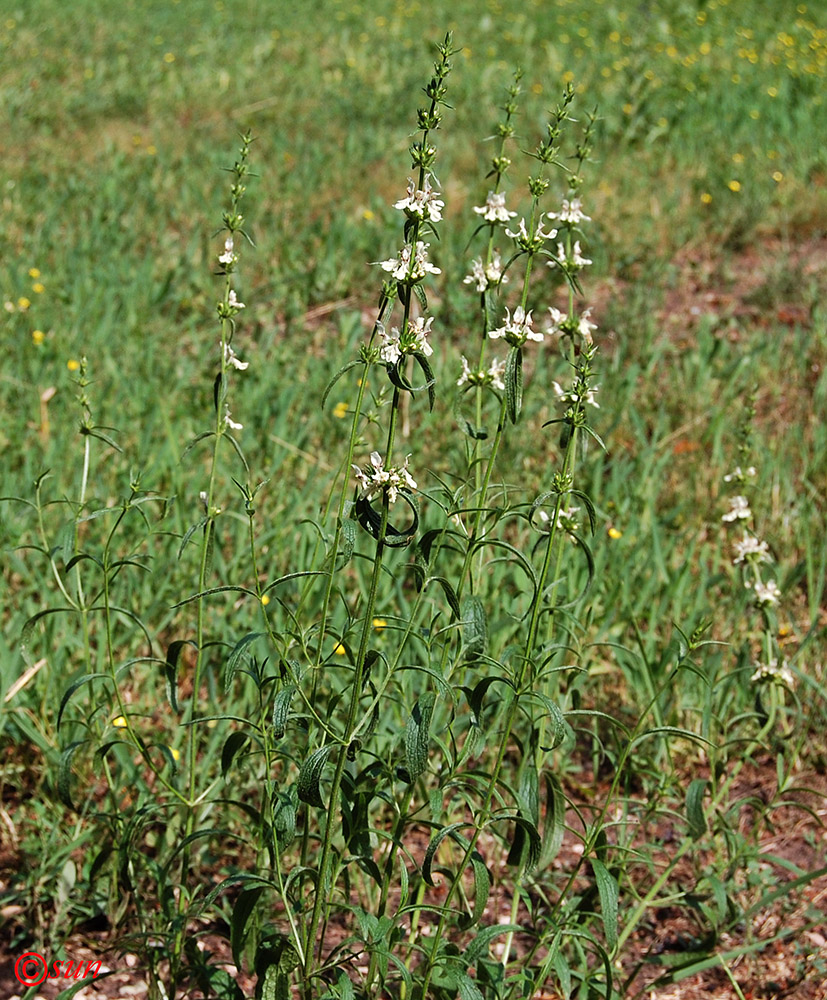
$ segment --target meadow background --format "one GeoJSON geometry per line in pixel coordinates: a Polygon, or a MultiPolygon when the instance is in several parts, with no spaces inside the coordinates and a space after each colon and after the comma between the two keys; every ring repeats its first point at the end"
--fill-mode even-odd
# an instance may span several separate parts
{"type": "MultiPolygon", "coordinates": [[[[688,631],[711,618],[707,671],[738,678],[721,696],[735,717],[753,706],[749,612],[731,563],[723,477],[735,464],[743,401],[755,388],[752,461],[758,471],[753,510],[775,557],[782,594],[778,640],[795,672],[795,687],[756,773],[822,775],[827,764],[824,687],[827,348],[827,20],[816,2],[549,2],[359,3],[319,0],[311,16],[300,4],[188,0],[120,3],[34,1],[0,4],[0,127],[3,252],[0,261],[3,355],[0,371],[0,496],[34,499],[34,482],[49,469],[44,496],[73,498],[84,458],[74,380],[82,356],[88,360],[93,418],[122,450],[96,439],[91,491],[100,508],[115,504],[139,472],[143,488],[174,499],[149,535],[134,528],[151,569],[124,584],[159,650],[182,628],[173,605],[194,589],[192,559],[176,557],[180,540],[197,519],[204,467],[200,452],[183,454],[211,406],[215,341],[215,235],[237,133],[252,130],[254,171],[244,208],[257,249],[246,254],[239,295],[248,305],[239,327],[249,365],[238,409],[246,460],[267,485],[259,498],[259,546],[273,577],[312,551],[312,537],[295,526],[324,505],[347,438],[336,388],[322,410],[323,387],[366,335],[378,283],[368,264],[395,253],[393,202],[404,194],[409,136],[432,44],[450,28],[459,46],[438,150],[446,219],[437,253],[442,273],[432,303],[452,343],[434,357],[439,399],[432,415],[417,414],[411,431],[420,470],[445,468],[466,447],[455,431],[452,390],[476,301],[461,281],[472,255],[466,250],[485,192],[492,126],[515,67],[525,70],[517,131],[521,147],[533,146],[565,83],[574,82],[580,109],[599,108],[593,163],[586,166],[584,204],[590,215],[588,297],[601,331],[599,430],[609,452],[591,454],[586,473],[598,511],[595,588],[582,636],[590,664],[583,702],[634,716],[675,654],[675,623],[688,631]],[[609,649],[610,642],[634,645],[647,668],[609,649]]],[[[98,918],[103,904],[87,890],[91,804],[69,812],[57,794],[57,763],[66,740],[55,724],[65,689],[86,670],[82,638],[72,621],[58,615],[42,619],[20,647],[26,621],[60,600],[38,544],[31,507],[6,501],[0,508],[0,745],[3,932],[17,951],[33,941],[58,950],[75,927],[98,918]],[[46,659],[23,686],[15,686],[25,668],[46,659]]],[[[500,467],[541,490],[548,464],[532,433],[509,438],[500,467]]],[[[553,416],[550,362],[541,354],[530,372],[524,420],[532,428],[553,416]]],[[[691,675],[659,705],[664,716],[686,721],[701,714],[704,683],[691,675]]],[[[684,748],[666,769],[677,802],[702,764],[698,750],[684,748]]],[[[71,544],[74,520],[59,502],[44,509],[45,532],[56,549],[71,544]]],[[[214,627],[242,634],[254,612],[227,603],[212,609],[214,627]]],[[[587,751],[566,762],[575,789],[600,778],[587,751]]],[[[662,781],[663,758],[641,752],[635,764],[642,787],[662,781]]],[[[248,571],[230,543],[217,556],[222,579],[248,571]]],[[[227,478],[228,537],[247,520],[227,478]]],[[[133,691],[133,696],[165,723],[157,691],[133,691]]],[[[811,850],[824,857],[823,833],[813,828],[811,850]]],[[[515,158],[510,184],[524,183],[525,170],[515,158]]]]}

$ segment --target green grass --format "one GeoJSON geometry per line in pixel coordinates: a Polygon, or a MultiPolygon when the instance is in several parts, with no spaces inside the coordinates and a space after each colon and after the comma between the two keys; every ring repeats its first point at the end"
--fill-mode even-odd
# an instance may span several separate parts
{"type": "MultiPolygon", "coordinates": [[[[825,278],[827,34],[814,4],[668,2],[644,13],[606,2],[452,3],[448,21],[438,5],[321,2],[311,20],[298,5],[218,2],[126,2],[114,18],[100,3],[36,0],[0,16],[4,250],[0,272],[5,362],[0,373],[0,486],[2,543],[0,700],[30,664],[46,661],[0,708],[3,788],[19,807],[13,824],[23,866],[8,899],[32,904],[32,918],[12,924],[13,943],[61,947],[59,931],[103,911],[122,927],[113,897],[122,871],[104,886],[89,842],[92,818],[118,812],[81,752],[74,759],[73,812],[60,803],[68,743],[111,721],[108,681],[85,683],[56,720],[67,688],[110,663],[103,630],[93,621],[89,637],[78,615],[47,614],[19,641],[31,616],[64,604],[39,545],[52,548],[62,566],[80,549],[102,559],[114,513],[75,524],[77,515],[117,506],[135,480],[159,498],[127,514],[116,536],[116,554],[140,562],[117,575],[117,605],[138,610],[148,634],[124,613],[112,625],[121,681],[137,716],[160,744],[185,754],[186,735],[165,706],[163,667],[150,661],[196,629],[196,604],[172,607],[197,590],[199,535],[179,554],[181,539],[200,516],[211,445],[186,445],[209,425],[217,349],[215,257],[229,158],[239,132],[252,129],[254,172],[243,207],[256,248],[245,250],[240,280],[239,354],[251,363],[232,400],[253,482],[267,481],[255,504],[260,580],[319,565],[320,539],[333,530],[323,514],[348,446],[349,420],[336,415],[337,403],[353,404],[354,379],[346,375],[320,409],[323,388],[370,334],[380,277],[373,263],[395,254],[412,124],[433,42],[451,28],[458,46],[436,163],[447,211],[433,254],[443,274],[429,289],[435,324],[437,403],[430,415],[416,398],[406,440],[423,494],[422,529],[440,526],[441,482],[466,463],[467,442],[455,430],[453,386],[476,327],[475,296],[462,283],[494,143],[488,140],[515,66],[525,69],[508,205],[527,204],[527,163],[515,150],[534,148],[567,81],[576,84],[575,118],[598,107],[594,160],[584,168],[589,254],[596,264],[583,278],[599,324],[600,410],[591,415],[608,452],[591,445],[577,473],[596,506],[594,584],[587,603],[559,622],[579,669],[555,688],[567,711],[611,711],[630,728],[651,701],[655,724],[686,728],[723,748],[706,763],[733,766],[765,716],[750,680],[758,630],[731,560],[731,540],[722,524],[743,401],[756,386],[752,439],[757,529],[771,543],[783,597],[778,622],[781,648],[795,668],[796,693],[778,706],[779,729],[765,743],[792,770],[824,767],[825,486],[827,482],[825,278]],[[93,438],[90,487],[82,512],[77,503],[83,456],[74,368],[88,358],[90,411],[121,451],[93,438]],[[714,641],[672,685],[680,637],[707,621],[714,641]],[[39,537],[32,484],[47,471],[39,537]],[[43,831],[71,816],[63,841],[43,831]]],[[[566,375],[559,357],[546,350],[526,359],[525,431],[505,438],[492,487],[502,537],[527,552],[535,544],[524,515],[564,452],[542,425],[558,413],[549,383],[566,375]]],[[[228,706],[219,671],[236,642],[261,627],[259,602],[222,595],[205,605],[206,631],[216,642],[204,677],[217,714],[258,719],[260,691],[250,677],[237,680],[228,706]]],[[[629,800],[652,788],[652,809],[679,809],[698,750],[654,739],[633,746],[629,800]]],[[[213,582],[252,587],[244,508],[229,460],[219,476],[213,582]]],[[[626,760],[623,731],[595,715],[578,715],[554,779],[574,784],[626,760]]],[[[527,576],[493,554],[486,570],[487,593],[498,598],[489,622],[491,649],[507,661],[530,604],[527,576]]],[[[375,612],[387,624],[372,639],[379,651],[391,649],[417,599],[404,551],[390,554],[375,612]]],[[[239,818],[225,819],[233,836],[194,847],[195,865],[213,880],[256,863],[256,848],[233,840],[244,827],[239,818]]],[[[412,669],[388,693],[375,739],[394,754],[424,680],[412,669]]],[[[304,592],[310,611],[321,603],[314,586],[292,581],[273,594],[273,618],[286,631],[304,592]]],[[[230,723],[219,723],[201,743],[203,772],[219,774],[230,723]]],[[[343,577],[354,595],[368,593],[372,564],[362,539],[343,577]]],[[[134,820],[133,840],[163,855],[164,832],[150,815],[134,820]]],[[[344,643],[358,647],[359,601],[336,608],[344,643]]],[[[566,551],[564,589],[577,595],[587,583],[586,561],[566,551]]],[[[562,287],[538,267],[531,298],[561,302],[562,287]]],[[[732,858],[736,823],[725,799],[715,804],[732,858]]],[[[113,750],[125,781],[144,780],[130,751],[113,750]]],[[[242,762],[241,785],[257,787],[260,760],[242,762]]],[[[104,574],[91,561],[83,568],[88,587],[102,586],[104,574]]],[[[335,706],[340,695],[332,678],[318,697],[335,706]]],[[[193,656],[181,652],[181,685],[191,675],[193,656]]],[[[452,791],[443,815],[455,814],[463,792],[452,791]]],[[[566,191],[562,171],[551,184],[553,199],[566,191]]],[[[434,653],[428,631],[410,643],[434,653]]],[[[438,590],[425,606],[444,615],[438,590]]],[[[253,648],[262,660],[274,652],[261,640],[253,648]]],[[[434,733],[450,722],[442,703],[434,733]]],[[[313,648],[309,631],[295,645],[313,648]]]]}

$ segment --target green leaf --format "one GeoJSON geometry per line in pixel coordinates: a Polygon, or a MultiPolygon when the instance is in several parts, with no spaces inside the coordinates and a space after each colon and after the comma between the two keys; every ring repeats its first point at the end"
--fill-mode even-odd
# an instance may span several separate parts
{"type": "Polygon", "coordinates": [[[442,577],[432,577],[432,581],[437,583],[441,586],[451,610],[455,617],[459,619],[461,616],[461,610],[457,595],[453,587],[448,580],[442,577]]]}
{"type": "Polygon", "coordinates": [[[258,639],[266,636],[265,632],[249,632],[237,642],[230,654],[225,669],[225,690],[229,690],[241,663],[246,660],[249,656],[248,646],[258,639]]]}
{"type": "Polygon", "coordinates": [[[336,570],[341,570],[350,560],[353,554],[357,535],[357,524],[350,518],[344,518],[340,524],[340,549],[338,553],[335,566],[336,570]]]}
{"type": "Polygon", "coordinates": [[[467,840],[459,835],[456,831],[472,824],[465,822],[458,822],[442,828],[434,834],[426,850],[422,866],[422,878],[429,885],[433,887],[434,883],[432,879],[431,869],[434,857],[442,841],[449,836],[462,846],[467,848],[467,840]]]}
{"type": "Polygon", "coordinates": [[[462,621],[463,653],[466,659],[472,662],[485,654],[488,637],[487,621],[484,606],[479,597],[471,596],[463,600],[461,617],[462,621]]]}
{"type": "Polygon", "coordinates": [[[686,797],[686,808],[689,828],[690,839],[697,840],[701,838],[707,830],[707,823],[703,808],[703,800],[706,789],[709,783],[707,779],[697,778],[690,783],[686,797]]]}
{"type": "Polygon", "coordinates": [[[591,864],[595,877],[601,905],[601,914],[608,946],[610,951],[614,949],[617,943],[618,923],[618,907],[619,891],[617,882],[604,863],[593,857],[591,864]]]}
{"type": "Polygon", "coordinates": [[[165,664],[165,680],[167,700],[173,711],[177,713],[179,709],[177,699],[177,677],[178,663],[181,652],[185,646],[189,645],[197,649],[196,643],[192,640],[175,640],[168,646],[165,664]]]}
{"type": "Polygon", "coordinates": [[[320,406],[324,409],[326,401],[331,390],[343,375],[354,367],[365,363],[360,359],[356,359],[350,361],[340,368],[336,374],[332,378],[327,385],[323,393],[320,406]]]}
{"type": "Polygon", "coordinates": [[[511,821],[515,823],[515,834],[509,854],[509,864],[519,864],[524,872],[529,872],[535,868],[539,860],[542,847],[542,841],[536,826],[525,817],[517,815],[513,816],[499,817],[491,822],[511,821]]]}
{"type": "Polygon", "coordinates": [[[464,973],[459,976],[457,985],[459,993],[460,1000],[484,1000],[483,995],[476,983],[466,974],[464,973]]]}
{"type": "Polygon", "coordinates": [[[407,724],[405,738],[405,744],[407,775],[407,780],[412,784],[427,768],[429,740],[429,729],[435,701],[435,695],[429,692],[423,695],[415,705],[407,724]]]}
{"type": "Polygon", "coordinates": [[[56,722],[56,729],[60,729],[63,713],[70,700],[76,691],[86,684],[91,682],[96,679],[102,679],[105,681],[111,681],[112,679],[109,675],[101,673],[94,673],[83,677],[71,684],[62,697],[56,722]]]}
{"type": "Polygon", "coordinates": [[[230,933],[231,946],[234,962],[238,969],[242,967],[242,952],[248,933],[248,925],[257,903],[264,890],[265,886],[258,886],[241,891],[234,907],[230,923],[230,933]]]}
{"type": "Polygon", "coordinates": [[[475,887],[473,911],[469,926],[477,924],[482,917],[489,897],[491,883],[490,874],[481,854],[475,850],[472,854],[470,860],[472,866],[475,887]]]}
{"type": "Polygon", "coordinates": [[[311,753],[306,759],[301,766],[297,785],[298,795],[301,800],[311,806],[323,807],[323,802],[320,793],[320,780],[323,768],[333,749],[333,744],[329,744],[311,753]]]}
{"type": "Polygon", "coordinates": [[[435,402],[435,390],[434,388],[436,380],[432,369],[425,355],[418,352],[413,355],[414,359],[421,369],[425,377],[429,400],[429,412],[432,412],[435,402]]]}
{"type": "Polygon", "coordinates": [[[285,686],[279,691],[274,700],[272,720],[273,733],[274,739],[280,739],[284,736],[287,719],[289,715],[290,707],[296,689],[294,685],[290,684],[285,686]]]}
{"type": "Polygon", "coordinates": [[[504,934],[520,932],[523,928],[517,924],[496,924],[481,928],[465,949],[463,957],[469,968],[488,956],[491,942],[497,937],[504,934]]]}
{"type": "Polygon", "coordinates": [[[522,359],[522,349],[518,346],[512,346],[507,357],[506,366],[503,378],[506,388],[506,404],[508,416],[512,423],[516,424],[519,418],[522,404],[523,388],[522,359]]]}
{"type": "Polygon", "coordinates": [[[87,742],[85,739],[71,742],[62,752],[59,760],[57,790],[60,801],[70,809],[75,809],[71,796],[71,765],[73,757],[77,750],[87,742]]]}
{"type": "Polygon", "coordinates": [[[228,773],[237,754],[246,744],[249,740],[249,736],[245,733],[241,731],[233,731],[226,739],[222,749],[221,762],[222,777],[226,778],[228,773]]]}

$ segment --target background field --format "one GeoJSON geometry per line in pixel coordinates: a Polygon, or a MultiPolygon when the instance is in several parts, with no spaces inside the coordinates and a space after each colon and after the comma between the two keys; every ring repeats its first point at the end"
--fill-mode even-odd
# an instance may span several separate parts
{"type": "MultiPolygon", "coordinates": [[[[205,455],[184,449],[209,417],[216,350],[214,262],[227,174],[240,130],[252,129],[254,172],[245,207],[256,249],[245,254],[239,297],[249,304],[238,331],[249,366],[234,416],[244,422],[242,444],[256,480],[269,480],[260,501],[259,544],[272,578],[311,558],[313,536],[295,525],[324,505],[344,452],[347,429],[335,413],[340,388],[319,408],[325,384],[365,338],[380,282],[369,264],[395,254],[410,135],[433,43],[451,28],[459,45],[436,164],[446,205],[432,305],[438,319],[437,406],[414,413],[409,438],[422,486],[465,455],[452,413],[453,389],[477,303],[460,280],[473,253],[466,251],[485,192],[493,124],[515,66],[525,69],[517,128],[520,148],[533,148],[566,81],[575,82],[580,112],[597,105],[600,121],[584,193],[594,267],[583,281],[601,331],[599,431],[609,452],[590,451],[585,470],[598,513],[595,586],[580,637],[589,665],[583,701],[634,716],[674,656],[676,631],[712,619],[706,677],[733,678],[715,692],[724,731],[753,706],[751,625],[722,521],[744,399],[754,386],[753,462],[758,471],[753,510],[774,555],[782,594],[778,639],[796,677],[776,734],[750,764],[771,812],[778,768],[816,786],[827,765],[824,688],[827,471],[827,106],[827,20],[816,3],[738,2],[618,4],[593,0],[453,2],[447,20],[437,4],[319,2],[311,18],[300,4],[187,0],[106,5],[82,0],[0,3],[0,129],[3,251],[0,266],[4,359],[0,373],[0,496],[34,499],[33,481],[50,469],[44,497],[75,499],[83,457],[73,368],[88,358],[93,416],[123,451],[94,442],[93,503],[111,507],[140,471],[143,488],[176,500],[148,537],[137,522],[123,537],[149,557],[150,571],[123,584],[158,649],[192,624],[170,607],[194,590],[194,556],[176,557],[180,539],[198,517],[205,455]],[[647,666],[610,651],[609,642],[635,646],[647,666]]],[[[13,955],[32,939],[58,949],[76,925],[96,917],[99,905],[82,892],[88,804],[69,816],[55,794],[57,759],[69,736],[55,727],[63,691],[88,668],[76,624],[59,615],[40,621],[20,654],[25,621],[61,601],[36,544],[32,508],[10,501],[0,506],[0,727],[3,810],[1,899],[13,955]],[[27,664],[46,659],[27,684],[7,696],[27,664]]],[[[509,438],[498,473],[529,496],[546,488],[550,458],[535,431],[555,413],[549,386],[560,364],[546,352],[529,369],[524,432],[509,438]]],[[[248,575],[242,544],[247,522],[228,475],[224,482],[227,517],[215,572],[222,580],[248,575]]],[[[688,726],[700,716],[705,681],[689,676],[659,704],[664,717],[688,726]]],[[[784,812],[789,843],[808,842],[801,869],[824,865],[823,800],[805,799],[814,812],[806,836],[784,812]]],[[[785,946],[789,987],[815,990],[826,974],[823,956],[785,946]]],[[[213,630],[242,635],[255,613],[228,603],[211,609],[213,630]]],[[[596,754],[582,749],[564,764],[575,789],[600,779],[596,754]]],[[[45,531],[54,546],[66,545],[73,518],[64,503],[44,510],[45,531]]],[[[678,799],[702,758],[686,747],[666,767],[678,799]]],[[[666,759],[640,754],[640,782],[656,781],[666,759]]],[[[516,157],[510,178],[515,208],[529,168],[516,157]]],[[[132,692],[165,725],[156,689],[132,692]]],[[[379,611],[392,616],[408,599],[400,585],[379,611]]],[[[502,579],[509,610],[520,602],[516,582],[502,579]]],[[[758,959],[743,983],[769,977],[758,959]]]]}

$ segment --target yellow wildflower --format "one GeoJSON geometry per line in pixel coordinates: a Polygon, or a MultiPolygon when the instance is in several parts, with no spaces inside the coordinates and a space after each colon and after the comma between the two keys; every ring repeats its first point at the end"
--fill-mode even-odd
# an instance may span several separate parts
{"type": "Polygon", "coordinates": [[[42,345],[45,339],[45,335],[43,331],[39,329],[37,329],[32,332],[32,340],[35,345],[42,345]]]}

